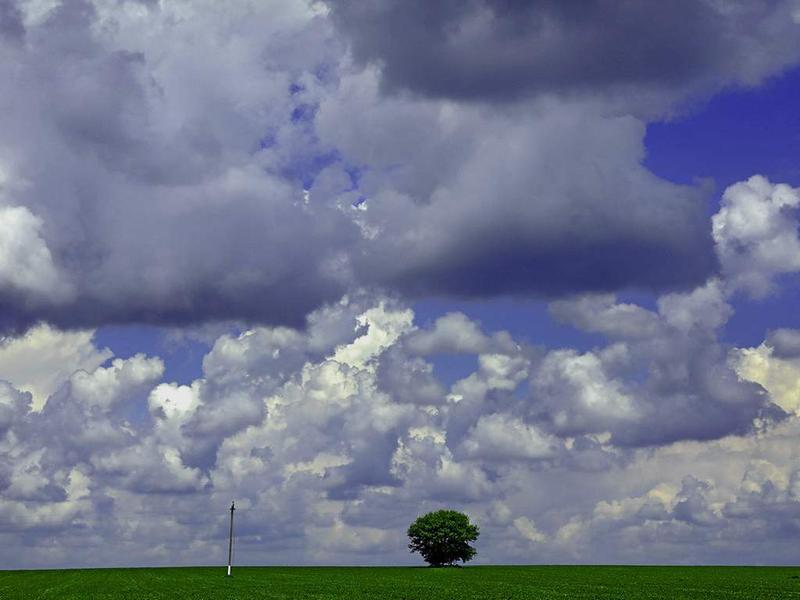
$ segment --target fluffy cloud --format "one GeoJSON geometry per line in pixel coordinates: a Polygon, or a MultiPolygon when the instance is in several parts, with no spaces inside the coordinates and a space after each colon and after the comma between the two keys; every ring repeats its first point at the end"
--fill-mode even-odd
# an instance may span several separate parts
{"type": "Polygon", "coordinates": [[[766,390],[773,402],[787,412],[796,413],[800,410],[800,355],[796,354],[792,357],[781,356],[768,341],[755,348],[748,348],[736,349],[731,356],[731,362],[738,375],[745,380],[759,384],[766,390]]]}
{"type": "MultiPolygon", "coordinates": [[[[417,513],[444,504],[465,509],[482,524],[481,555],[497,561],[521,560],[533,550],[547,560],[629,560],[632,540],[655,561],[680,560],[687,552],[697,560],[718,560],[707,541],[722,538],[733,548],[786,524],[798,503],[790,442],[798,423],[795,415],[773,420],[764,410],[773,402],[790,412],[775,378],[751,366],[753,349],[733,350],[728,357],[714,335],[730,310],[714,280],[690,293],[663,297],[657,312],[600,298],[604,310],[621,321],[608,332],[610,344],[582,353],[569,349],[535,350],[508,335],[487,332],[464,316],[447,316],[427,327],[414,326],[412,310],[392,300],[362,296],[326,306],[308,317],[308,328],[258,327],[220,337],[205,357],[203,375],[189,385],[163,383],[163,362],[140,355],[74,373],[50,398],[41,412],[30,412],[30,397],[7,384],[0,396],[0,494],[5,516],[0,529],[22,546],[25,565],[97,564],[96,553],[63,553],[75,544],[119,549],[129,565],[156,561],[199,562],[225,541],[225,506],[234,497],[239,508],[238,551],[245,561],[289,560],[299,562],[395,562],[404,556],[403,530],[417,513]],[[477,370],[448,386],[438,380],[429,360],[453,345],[423,344],[429,359],[412,350],[420,340],[452,340],[443,324],[455,324],[481,343],[457,347],[476,356],[477,370]],[[654,340],[633,333],[625,319],[656,328],[654,340]],[[58,544],[42,552],[40,537],[59,531],[58,544]],[[197,515],[212,515],[212,531],[196,526],[197,515]],[[768,395],[758,393],[735,374],[762,384],[768,395]],[[741,526],[741,515],[757,520],[752,526],[741,526]],[[705,321],[716,309],[723,316],[705,321]]],[[[554,311],[593,327],[584,310],[596,303],[577,298],[573,307],[562,301],[554,311]]],[[[10,565],[21,559],[17,553],[3,557],[10,565]]]]}
{"type": "Polygon", "coordinates": [[[639,481],[635,482],[626,476],[616,482],[621,487],[613,500],[601,499],[586,513],[572,517],[554,531],[553,543],[573,560],[588,560],[600,543],[607,550],[606,559],[616,562],[635,562],[635,548],[647,547],[650,558],[657,555],[664,561],[690,564],[699,562],[742,563],[764,563],[765,553],[776,552],[780,562],[796,555],[792,546],[800,505],[796,484],[797,470],[793,460],[790,440],[799,425],[793,417],[763,436],[745,438],[732,437],[708,444],[678,444],[639,458],[628,469],[628,475],[638,474],[639,481]],[[646,475],[649,469],[656,477],[646,475]]]}
{"type": "Polygon", "coordinates": [[[556,442],[535,428],[525,424],[522,420],[498,413],[481,416],[462,443],[463,452],[470,458],[481,458],[489,460],[499,460],[538,459],[547,458],[554,455],[556,442]]]}
{"type": "Polygon", "coordinates": [[[456,353],[481,354],[492,350],[513,349],[514,343],[507,332],[501,332],[491,337],[484,334],[481,330],[479,324],[471,320],[462,313],[455,312],[446,314],[436,320],[431,330],[419,331],[409,337],[406,343],[407,348],[414,353],[421,355],[428,355],[440,353],[456,353]]]}
{"type": "Polygon", "coordinates": [[[9,382],[19,389],[31,393],[33,398],[33,407],[38,410],[43,406],[49,396],[53,393],[77,370],[92,372],[111,356],[109,349],[99,349],[92,343],[93,331],[82,331],[62,332],[45,324],[29,329],[23,336],[5,338],[0,346],[0,378],[9,382]]]}
{"type": "Polygon", "coordinates": [[[780,419],[783,411],[759,386],[741,379],[728,357],[729,350],[719,339],[721,330],[733,312],[720,280],[712,279],[690,292],[666,294],[657,300],[657,312],[629,304],[617,304],[609,298],[580,298],[558,301],[551,309],[552,314],[588,331],[603,331],[613,342],[604,347],[580,354],[571,349],[551,351],[532,376],[533,411],[544,409],[544,418],[552,421],[552,427],[563,431],[613,433],[615,443],[638,445],[660,444],[682,439],[711,439],[731,433],[751,430],[755,418],[780,419]]]}
{"type": "Polygon", "coordinates": [[[606,375],[599,357],[592,353],[580,355],[570,350],[559,350],[549,354],[538,368],[533,378],[533,392],[546,409],[546,414],[550,417],[556,430],[568,434],[602,432],[615,428],[617,424],[635,420],[639,413],[633,398],[625,392],[621,384],[606,375]]]}
{"type": "Polygon", "coordinates": [[[795,213],[800,201],[800,192],[785,184],[773,184],[763,177],[755,176],[744,182],[738,183],[728,188],[723,195],[721,209],[713,218],[713,233],[720,262],[731,287],[744,289],[755,296],[763,296],[772,290],[773,280],[778,275],[800,271],[800,241],[795,213]]]}

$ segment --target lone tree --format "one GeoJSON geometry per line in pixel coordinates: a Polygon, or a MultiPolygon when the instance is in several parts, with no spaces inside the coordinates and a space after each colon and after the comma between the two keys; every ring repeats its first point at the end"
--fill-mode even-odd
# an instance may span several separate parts
{"type": "Polygon", "coordinates": [[[466,562],[474,557],[476,553],[476,549],[468,544],[478,539],[479,529],[477,525],[471,524],[467,515],[453,510],[438,510],[419,517],[410,525],[407,532],[410,540],[409,548],[412,553],[418,552],[426,562],[435,567],[447,565],[452,565],[458,561],[466,562]]]}

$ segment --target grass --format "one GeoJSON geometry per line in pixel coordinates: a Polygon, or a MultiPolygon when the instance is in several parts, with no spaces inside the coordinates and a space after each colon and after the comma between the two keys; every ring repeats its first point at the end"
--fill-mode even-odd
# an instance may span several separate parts
{"type": "Polygon", "coordinates": [[[0,596],[3,600],[72,599],[175,599],[210,600],[311,598],[320,600],[337,599],[437,599],[618,599],[763,599],[800,598],[800,567],[667,567],[589,566],[478,566],[459,569],[340,567],[237,567],[232,578],[225,578],[223,568],[95,569],[86,570],[0,571],[0,596]]]}

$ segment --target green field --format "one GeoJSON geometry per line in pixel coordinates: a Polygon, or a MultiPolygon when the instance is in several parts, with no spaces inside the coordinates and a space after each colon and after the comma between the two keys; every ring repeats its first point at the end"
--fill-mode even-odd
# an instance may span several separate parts
{"type": "Polygon", "coordinates": [[[94,570],[0,571],[0,596],[3,600],[66,599],[289,599],[304,598],[327,599],[527,599],[576,598],[580,599],[699,598],[710,600],[726,598],[761,599],[800,598],[800,568],[722,567],[509,566],[505,567],[478,566],[458,569],[340,567],[238,567],[231,578],[224,577],[224,568],[98,569],[94,570]]]}

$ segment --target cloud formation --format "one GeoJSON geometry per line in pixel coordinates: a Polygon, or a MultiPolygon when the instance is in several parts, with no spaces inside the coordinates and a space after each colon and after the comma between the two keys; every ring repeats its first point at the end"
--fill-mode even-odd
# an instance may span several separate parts
{"type": "MultiPolygon", "coordinates": [[[[348,46],[351,6],[272,0],[261,4],[197,2],[78,2],[5,3],[0,76],[7,82],[0,119],[0,239],[8,264],[0,266],[1,327],[12,333],[43,319],[65,328],[139,322],[181,325],[235,319],[298,327],[313,310],[365,287],[416,298],[437,295],[485,297],[507,294],[550,297],[585,292],[688,289],[718,268],[704,213],[705,188],[668,183],[642,167],[645,120],[633,110],[611,108],[603,98],[559,92],[510,105],[385,93],[392,66],[355,62],[348,46]]],[[[772,54],[767,45],[785,7],[763,8],[756,20],[733,16],[722,21],[754,32],[734,37],[753,48],[752,56],[783,56],[753,70],[753,81],[791,60],[791,43],[772,54]]],[[[565,16],[555,5],[541,4],[542,14],[525,15],[517,24],[536,38],[537,22],[565,16]]],[[[453,11],[456,20],[488,15],[478,2],[453,11]]],[[[521,7],[508,4],[508,15],[490,21],[504,28],[521,7]]]]}
{"type": "Polygon", "coordinates": [[[25,2],[0,0],[0,73],[7,91],[0,99],[0,522],[0,561],[7,566],[206,564],[224,556],[227,505],[238,501],[238,558],[249,563],[396,563],[406,560],[404,530],[418,512],[448,505],[468,511],[482,527],[480,557],[495,562],[635,561],[670,562],[796,562],[800,487],[796,459],[800,334],[786,327],[765,332],[763,342],[735,348],[725,335],[740,292],[763,297],[798,271],[797,189],[756,176],[726,189],[718,213],[707,219],[707,186],[671,184],[643,167],[646,121],[727,84],[755,84],[798,60],[798,14],[792,2],[587,3],[581,12],[557,2],[370,2],[214,2],[210,0],[25,2]],[[452,310],[422,325],[412,307],[417,298],[484,298],[500,295],[547,298],[550,316],[593,342],[578,348],[491,329],[452,310]],[[120,358],[95,343],[93,327],[118,323],[157,323],[179,328],[211,323],[216,333],[193,381],[171,382],[163,358],[142,353],[120,358]],[[451,378],[439,367],[453,354],[472,366],[451,378]],[[630,300],[630,290],[647,291],[653,302],[630,300]],[[395,26],[409,32],[398,47],[395,26]]]}
{"type": "MultiPolygon", "coordinates": [[[[186,386],[163,381],[164,363],[141,354],[79,369],[59,382],[40,412],[31,410],[31,395],[3,382],[0,394],[0,535],[15,542],[3,558],[8,565],[98,564],[92,548],[99,544],[126,564],[207,562],[224,550],[226,504],[234,497],[239,507],[238,554],[243,562],[390,563],[405,560],[404,527],[420,511],[445,505],[467,510],[482,527],[481,555],[493,562],[632,561],[675,562],[787,562],[798,558],[791,530],[800,511],[800,481],[792,450],[800,420],[797,392],[800,374],[794,329],[775,330],[756,348],[731,348],[720,340],[721,329],[733,313],[728,282],[713,277],[692,291],[661,295],[653,308],[618,301],[613,295],[583,295],[551,303],[551,314],[575,327],[602,335],[606,342],[588,351],[533,346],[504,331],[488,331],[462,313],[448,313],[424,328],[414,323],[414,312],[400,301],[365,292],[327,305],[309,315],[305,328],[259,326],[219,336],[203,360],[203,375],[186,386]],[[475,369],[451,383],[442,382],[431,360],[453,352],[475,357],[475,369]]],[[[70,349],[76,342],[73,335],[46,331],[53,343],[70,349]]],[[[8,349],[33,343],[25,338],[7,342],[8,349]]],[[[753,200],[771,206],[768,196],[753,200]]]]}

